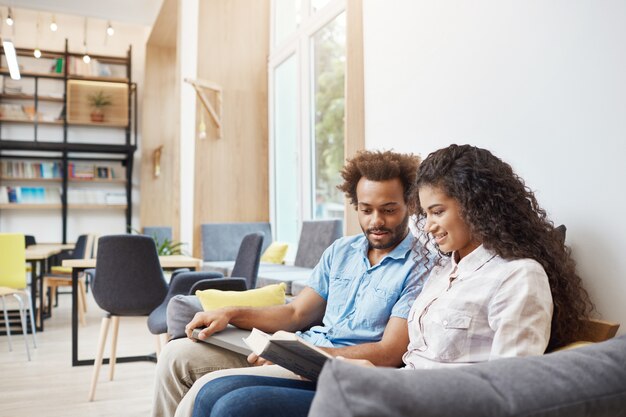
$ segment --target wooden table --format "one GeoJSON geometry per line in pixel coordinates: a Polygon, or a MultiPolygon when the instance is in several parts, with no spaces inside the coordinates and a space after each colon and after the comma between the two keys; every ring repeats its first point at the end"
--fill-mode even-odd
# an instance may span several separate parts
{"type": "Polygon", "coordinates": [[[43,331],[44,322],[43,317],[44,296],[43,291],[43,277],[48,268],[47,261],[53,256],[60,253],[62,250],[74,248],[74,244],[38,244],[27,247],[25,251],[26,261],[31,263],[31,290],[32,306],[33,312],[36,316],[37,328],[38,331],[43,331]],[[40,285],[39,287],[40,307],[38,311],[36,307],[37,292],[37,281],[40,285]]]}
{"type": "MultiPolygon", "coordinates": [[[[79,273],[87,269],[91,269],[96,267],[96,259],[71,259],[67,260],[63,260],[62,265],[68,267],[72,267],[72,366],[94,365],[94,359],[78,360],[78,304],[77,299],[78,283],[79,273]]],[[[169,270],[184,268],[188,268],[192,270],[200,270],[202,265],[202,259],[181,255],[172,255],[168,256],[160,256],[159,259],[162,269],[169,270]]],[[[117,357],[116,362],[120,363],[138,361],[156,361],[154,356],[144,355],[146,356],[117,357]]],[[[103,360],[104,364],[109,363],[109,358],[103,360]]]]}

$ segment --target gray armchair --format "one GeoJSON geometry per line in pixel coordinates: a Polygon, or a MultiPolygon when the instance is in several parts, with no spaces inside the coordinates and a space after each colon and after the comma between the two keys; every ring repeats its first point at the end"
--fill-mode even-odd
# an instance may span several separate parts
{"type": "Polygon", "coordinates": [[[246,235],[241,242],[231,277],[225,278],[221,273],[213,272],[185,272],[177,276],[175,285],[170,284],[170,289],[164,301],[150,316],[148,322],[149,329],[153,334],[168,333],[171,338],[179,338],[185,336],[184,327],[193,317],[195,313],[203,309],[194,294],[197,290],[216,289],[227,291],[242,291],[255,287],[256,283],[262,247],[264,238],[263,233],[257,232],[246,235]],[[177,304],[181,303],[192,307],[169,314],[172,303],[177,304]],[[185,298],[192,298],[192,300],[185,300],[185,298]]]}

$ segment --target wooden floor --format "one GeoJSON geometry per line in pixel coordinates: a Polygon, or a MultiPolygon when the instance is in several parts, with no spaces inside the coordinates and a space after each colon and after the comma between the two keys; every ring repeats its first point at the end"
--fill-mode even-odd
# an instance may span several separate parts
{"type": "MultiPolygon", "coordinates": [[[[33,417],[114,416],[118,417],[150,415],[155,369],[155,362],[139,362],[116,364],[114,381],[108,381],[108,365],[104,365],[101,371],[94,403],[87,400],[93,366],[71,367],[71,294],[59,295],[59,306],[53,309],[53,316],[45,321],[45,331],[37,334],[38,349],[31,350],[32,360],[28,363],[22,335],[12,335],[13,351],[9,352],[7,336],[0,336],[0,417],[33,417]]],[[[148,332],[145,318],[121,318],[118,340],[118,356],[144,355],[155,351],[155,337],[148,332]]],[[[79,326],[79,359],[94,358],[102,313],[88,293],[89,307],[86,326],[79,326]]],[[[104,356],[108,357],[109,345],[104,356]]],[[[4,328],[2,319],[0,328],[4,328]]]]}

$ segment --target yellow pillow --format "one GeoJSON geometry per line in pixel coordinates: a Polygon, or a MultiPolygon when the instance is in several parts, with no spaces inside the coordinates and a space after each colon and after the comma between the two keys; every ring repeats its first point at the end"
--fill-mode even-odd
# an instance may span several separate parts
{"type": "Polygon", "coordinates": [[[283,264],[286,255],[288,250],[288,243],[274,242],[265,250],[260,260],[262,262],[278,264],[283,264]]]}
{"type": "Polygon", "coordinates": [[[196,295],[199,299],[203,307],[204,311],[225,307],[260,307],[285,304],[286,283],[280,283],[266,286],[261,288],[244,291],[224,291],[212,289],[196,291],[196,295]]]}

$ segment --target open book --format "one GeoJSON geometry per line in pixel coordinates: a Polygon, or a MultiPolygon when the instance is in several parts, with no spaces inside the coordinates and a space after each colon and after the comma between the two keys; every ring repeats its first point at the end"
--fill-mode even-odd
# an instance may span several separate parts
{"type": "Polygon", "coordinates": [[[243,340],[250,348],[254,353],[261,357],[285,368],[301,376],[313,381],[317,380],[323,366],[327,359],[334,358],[329,354],[292,333],[284,331],[279,331],[270,336],[254,327],[248,337],[243,340]]]}

